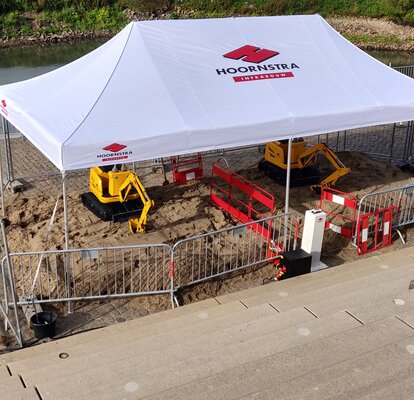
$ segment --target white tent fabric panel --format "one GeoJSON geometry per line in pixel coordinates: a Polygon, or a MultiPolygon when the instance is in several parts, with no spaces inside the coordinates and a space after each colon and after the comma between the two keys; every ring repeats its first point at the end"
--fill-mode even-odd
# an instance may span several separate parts
{"type": "Polygon", "coordinates": [[[335,31],[319,15],[306,16],[231,18],[226,19],[145,21],[131,23],[115,37],[93,52],[66,66],[37,78],[0,87],[0,112],[30,140],[62,171],[120,162],[135,161],[179,154],[260,143],[275,140],[414,119],[414,80],[400,74],[356,48],[335,31]],[[237,57],[227,54],[239,49],[245,49],[237,57]]]}

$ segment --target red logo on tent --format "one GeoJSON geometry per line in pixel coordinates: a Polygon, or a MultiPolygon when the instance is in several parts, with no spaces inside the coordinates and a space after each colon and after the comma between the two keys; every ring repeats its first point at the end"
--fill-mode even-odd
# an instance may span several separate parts
{"type": "Polygon", "coordinates": [[[7,109],[6,111],[7,103],[6,105],[6,100],[2,99],[1,102],[0,109],[3,114],[7,116],[8,114],[7,109]]]}
{"type": "Polygon", "coordinates": [[[102,149],[108,151],[109,151],[113,153],[116,153],[122,150],[128,146],[126,146],[121,144],[115,143],[112,144],[107,146],[102,149]]]}
{"type": "Polygon", "coordinates": [[[242,61],[254,63],[260,63],[269,59],[279,54],[279,52],[271,50],[265,49],[260,49],[259,47],[248,45],[246,45],[239,48],[228,53],[223,55],[223,57],[237,60],[241,59],[242,61]]]}

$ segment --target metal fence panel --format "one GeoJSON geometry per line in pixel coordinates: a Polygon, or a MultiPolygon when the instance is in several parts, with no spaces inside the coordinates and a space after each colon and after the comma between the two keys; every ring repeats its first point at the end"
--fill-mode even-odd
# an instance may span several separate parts
{"type": "MultiPolygon", "coordinates": [[[[403,187],[370,193],[363,196],[359,202],[357,216],[357,220],[361,215],[370,213],[393,206],[396,208],[394,208],[392,224],[393,228],[397,228],[414,223],[414,184],[410,184],[403,187]]],[[[382,231],[382,224],[378,229],[382,231]]],[[[369,235],[373,232],[369,231],[369,235]]]]}
{"type": "Polygon", "coordinates": [[[409,65],[411,66],[402,66],[392,67],[399,72],[412,78],[414,78],[414,65],[409,65]]]}
{"type": "Polygon", "coordinates": [[[11,330],[17,341],[20,346],[23,347],[22,334],[21,335],[20,323],[17,306],[17,298],[15,288],[15,283],[12,263],[10,261],[8,250],[7,237],[6,237],[4,221],[0,219],[0,242],[1,252],[4,257],[1,263],[0,276],[1,274],[0,283],[0,292],[1,296],[0,309],[0,315],[2,315],[4,322],[4,327],[5,331],[11,330]]]}
{"type": "MultiPolygon", "coordinates": [[[[121,297],[151,294],[171,293],[172,287],[172,282],[170,278],[171,254],[170,246],[162,244],[145,245],[86,249],[20,253],[11,253],[10,257],[14,268],[14,276],[18,296],[29,300],[35,295],[35,302],[40,303],[121,297]]],[[[28,300],[19,300],[18,304],[23,304],[28,300]]]]}
{"type": "Polygon", "coordinates": [[[336,152],[345,151],[355,151],[364,153],[376,158],[389,160],[399,163],[407,162],[413,159],[413,124],[409,122],[383,125],[329,133],[310,137],[308,141],[311,145],[320,142],[326,143],[330,148],[336,152]]]}
{"type": "Polygon", "coordinates": [[[175,290],[181,287],[206,280],[248,267],[264,265],[274,259],[278,251],[270,251],[271,248],[286,251],[296,249],[299,219],[299,214],[293,212],[270,217],[256,221],[182,240],[176,243],[173,248],[174,252],[174,284],[175,290]]]}

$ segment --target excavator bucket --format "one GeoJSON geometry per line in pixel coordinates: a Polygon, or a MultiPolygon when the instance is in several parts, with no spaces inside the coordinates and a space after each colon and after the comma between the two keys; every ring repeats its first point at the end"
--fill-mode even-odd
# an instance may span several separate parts
{"type": "Polygon", "coordinates": [[[140,222],[141,221],[137,218],[133,218],[135,219],[129,219],[128,223],[129,225],[129,229],[131,233],[141,233],[145,232],[145,229],[140,222]]]}
{"type": "Polygon", "coordinates": [[[311,185],[310,188],[315,195],[319,196],[321,195],[322,189],[321,185],[311,185]]]}

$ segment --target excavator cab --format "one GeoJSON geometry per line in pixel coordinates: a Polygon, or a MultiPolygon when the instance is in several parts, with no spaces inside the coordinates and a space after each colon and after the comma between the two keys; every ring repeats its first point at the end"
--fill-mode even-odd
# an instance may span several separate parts
{"type": "MultiPolygon", "coordinates": [[[[267,143],[265,149],[265,155],[264,159],[269,162],[277,166],[282,169],[287,170],[288,144],[288,140],[284,140],[280,141],[271,142],[267,143]]],[[[295,139],[292,141],[291,154],[291,169],[298,168],[298,159],[301,153],[303,153],[306,149],[307,142],[302,139],[295,139]]]]}
{"type": "Polygon", "coordinates": [[[120,170],[122,166],[119,164],[114,166],[94,167],[90,169],[90,192],[81,195],[82,203],[98,217],[104,221],[111,221],[115,222],[128,220],[129,224],[129,228],[132,233],[140,232],[144,232],[147,221],[147,215],[154,206],[154,201],[149,198],[144,187],[136,174],[130,170],[124,171],[120,170]]]}

